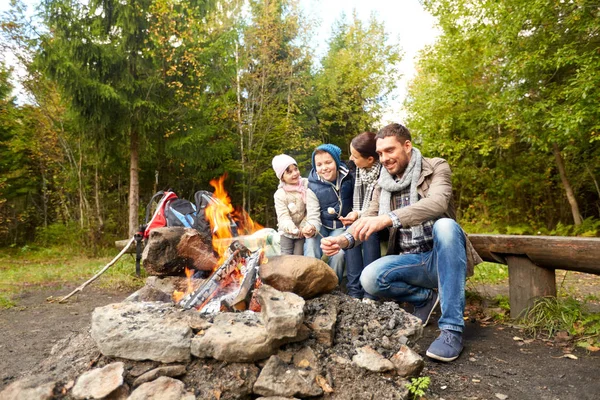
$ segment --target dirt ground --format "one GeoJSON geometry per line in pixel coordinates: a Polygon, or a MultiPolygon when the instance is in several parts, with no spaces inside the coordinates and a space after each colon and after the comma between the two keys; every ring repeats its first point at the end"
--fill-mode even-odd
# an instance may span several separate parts
{"type": "MultiPolygon", "coordinates": [[[[530,338],[517,328],[494,323],[482,315],[480,304],[470,304],[468,308],[465,335],[465,350],[457,361],[447,364],[432,361],[426,358],[426,365],[422,375],[432,378],[425,399],[433,399],[597,399],[600,392],[600,381],[597,374],[600,369],[600,353],[590,353],[566,343],[530,338]],[[569,353],[576,357],[564,357],[569,353]]],[[[18,307],[0,311],[0,390],[47,358],[54,343],[69,335],[89,328],[91,311],[96,307],[120,301],[130,293],[102,291],[92,286],[87,288],[69,303],[61,304],[46,301],[49,296],[58,297],[69,292],[71,288],[49,289],[27,292],[17,299],[18,307]]],[[[583,295],[595,295],[599,293],[600,277],[575,276],[575,286],[585,287],[583,295]]],[[[415,349],[423,356],[429,344],[438,335],[435,321],[425,329],[423,338],[419,340],[415,349]]],[[[506,284],[479,288],[484,295],[503,294],[507,292],[506,284]]]]}

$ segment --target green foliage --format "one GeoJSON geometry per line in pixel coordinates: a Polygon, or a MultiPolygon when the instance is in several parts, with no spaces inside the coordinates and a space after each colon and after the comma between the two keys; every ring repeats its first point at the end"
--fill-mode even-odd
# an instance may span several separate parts
{"type": "Polygon", "coordinates": [[[581,225],[563,225],[562,223],[558,223],[556,227],[548,233],[551,235],[556,236],[571,236],[594,237],[600,237],[600,219],[596,219],[592,217],[584,219],[581,225]]]}
{"type": "Polygon", "coordinates": [[[51,224],[46,227],[38,227],[36,230],[35,244],[41,247],[50,247],[67,244],[74,247],[84,247],[84,242],[85,232],[78,226],[72,222],[67,224],[59,223],[55,223],[51,224]]]}
{"type": "Polygon", "coordinates": [[[426,154],[446,157],[454,169],[453,178],[460,220],[470,224],[523,226],[514,233],[531,233],[525,226],[537,226],[550,229],[559,222],[578,224],[576,216],[599,218],[600,212],[598,182],[600,151],[597,145],[599,110],[588,99],[600,96],[598,81],[600,60],[594,33],[597,28],[597,15],[589,1],[569,2],[512,0],[503,2],[462,0],[430,0],[423,3],[437,17],[442,34],[434,45],[424,50],[418,66],[419,74],[411,85],[408,99],[409,125],[426,154]],[[566,167],[562,177],[559,160],[566,167]]]}
{"type": "Polygon", "coordinates": [[[419,377],[417,378],[411,378],[411,382],[405,384],[409,391],[410,396],[414,400],[418,399],[425,395],[425,393],[429,386],[431,382],[430,377],[419,377]]]}
{"type": "Polygon", "coordinates": [[[504,295],[497,295],[494,299],[494,300],[498,305],[499,307],[505,311],[510,311],[510,304],[508,296],[504,295]]]}
{"type": "MultiPolygon", "coordinates": [[[[290,153],[306,168],[314,145],[330,140],[346,151],[351,137],[364,130],[373,130],[398,79],[399,46],[388,39],[385,26],[374,18],[366,21],[341,16],[333,31],[320,66],[314,69],[311,30],[296,1],[222,0],[146,0],[137,2],[53,0],[42,3],[37,26],[30,24],[17,1],[0,22],[4,45],[16,54],[29,76],[22,82],[33,100],[33,105],[17,105],[10,95],[9,70],[0,70],[0,244],[18,246],[74,240],[95,251],[119,237],[128,236],[127,221],[144,211],[128,200],[130,192],[144,204],[156,190],[171,188],[187,199],[198,189],[211,189],[208,181],[229,172],[226,185],[234,204],[246,208],[254,218],[269,226],[275,226],[272,194],[278,184],[269,164],[276,153],[290,153]]],[[[600,63],[595,36],[597,20],[590,2],[519,1],[427,0],[423,3],[438,19],[441,37],[423,52],[406,106],[415,142],[427,156],[443,156],[452,164],[456,203],[461,223],[470,232],[513,234],[599,236],[600,216],[599,78],[600,63]],[[564,184],[569,183],[584,220],[575,225],[564,184]],[[564,160],[565,172],[562,180],[556,159],[564,160]]]]}
{"type": "Polygon", "coordinates": [[[585,347],[593,346],[600,347],[600,314],[587,312],[584,304],[570,297],[562,298],[548,297],[539,299],[535,303],[526,313],[521,321],[526,330],[535,336],[544,333],[551,337],[559,331],[565,331],[574,337],[575,342],[580,346],[585,347]]]}
{"type": "Polygon", "coordinates": [[[479,264],[475,267],[474,274],[468,279],[474,282],[477,282],[489,284],[496,284],[508,280],[508,269],[506,265],[494,263],[484,262],[479,264]]]}

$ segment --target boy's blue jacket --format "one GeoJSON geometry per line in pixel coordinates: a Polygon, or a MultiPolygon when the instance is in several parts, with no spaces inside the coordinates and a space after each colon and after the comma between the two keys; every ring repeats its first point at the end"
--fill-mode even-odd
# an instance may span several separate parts
{"type": "Polygon", "coordinates": [[[338,229],[343,227],[342,223],[338,218],[341,216],[345,216],[352,211],[353,201],[354,177],[349,171],[347,166],[342,163],[338,169],[338,178],[339,184],[337,189],[335,183],[323,180],[319,177],[314,168],[310,171],[308,179],[308,186],[314,193],[319,201],[321,222],[323,226],[330,230],[338,229]],[[331,207],[335,209],[335,214],[328,214],[328,208],[331,207]]]}

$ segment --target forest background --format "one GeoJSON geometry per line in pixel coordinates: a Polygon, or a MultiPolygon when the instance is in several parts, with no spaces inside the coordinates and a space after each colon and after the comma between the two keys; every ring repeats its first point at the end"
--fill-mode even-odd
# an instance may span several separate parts
{"type": "MultiPolygon", "coordinates": [[[[14,53],[27,72],[22,84],[32,102],[20,105],[12,95],[10,66],[0,68],[0,246],[65,244],[94,250],[131,236],[141,222],[146,203],[157,190],[172,188],[182,197],[190,198],[196,190],[211,189],[208,181],[227,173],[226,185],[233,202],[264,226],[276,227],[272,195],[278,185],[270,163],[274,155],[284,152],[295,157],[306,177],[313,148],[324,141],[340,145],[347,159],[349,139],[365,130],[377,131],[387,99],[398,83],[402,43],[394,43],[375,16],[364,22],[355,15],[337,20],[322,58],[317,59],[311,47],[315,28],[293,0],[89,0],[44,0],[34,18],[27,16],[22,3],[12,0],[10,11],[1,15],[2,51],[14,53]]],[[[588,0],[423,0],[424,7],[436,17],[440,31],[437,41],[423,51],[404,106],[414,141],[425,156],[445,157],[451,165],[459,221],[470,232],[600,236],[600,2],[588,0]]]]}

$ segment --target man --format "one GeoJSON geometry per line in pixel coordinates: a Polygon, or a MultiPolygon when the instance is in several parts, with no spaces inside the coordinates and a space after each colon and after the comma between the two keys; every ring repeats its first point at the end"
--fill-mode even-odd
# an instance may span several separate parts
{"type": "Polygon", "coordinates": [[[472,274],[474,265],[481,261],[461,228],[455,221],[452,195],[451,172],[447,162],[440,158],[423,158],[419,150],[412,145],[410,132],[401,124],[389,124],[376,135],[376,149],[383,167],[379,181],[368,209],[343,235],[321,239],[321,247],[326,255],[333,255],[343,249],[348,249],[365,240],[372,234],[386,228],[390,229],[388,254],[367,266],[361,275],[361,283],[365,291],[374,296],[412,303],[415,308],[413,313],[426,325],[435,307],[441,302],[441,316],[438,322],[441,333],[428,349],[425,355],[441,361],[453,361],[459,356],[463,348],[462,334],[464,327],[463,315],[465,304],[464,286],[467,274],[472,274]]]}

